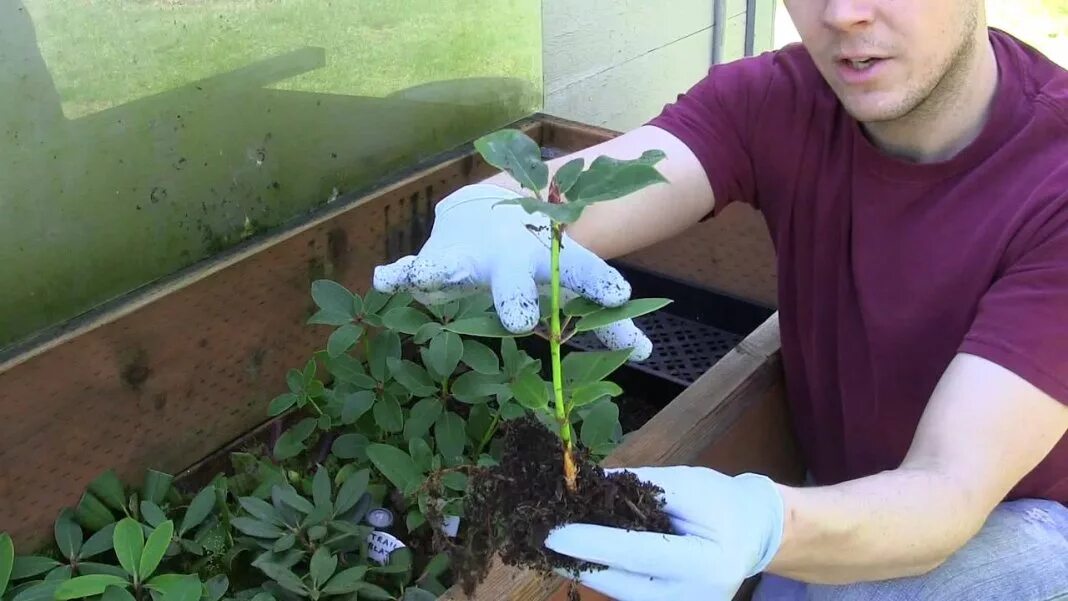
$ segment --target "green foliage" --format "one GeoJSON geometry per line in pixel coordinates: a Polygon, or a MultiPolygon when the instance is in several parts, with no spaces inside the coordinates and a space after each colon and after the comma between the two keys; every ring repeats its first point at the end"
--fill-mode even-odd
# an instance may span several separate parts
{"type": "MultiPolygon", "coordinates": [[[[608,453],[620,439],[619,410],[613,401],[623,390],[607,378],[625,363],[630,351],[571,352],[548,369],[502,326],[487,292],[436,305],[422,305],[406,294],[355,293],[335,281],[317,279],[311,286],[310,327],[324,328],[322,349],[283,375],[285,389],[268,403],[264,413],[279,420],[282,430],[256,446],[231,453],[231,470],[192,490],[164,472],[147,469],[138,487],[127,486],[112,469],[96,476],[74,506],[62,511],[53,525],[54,544],[31,554],[16,556],[10,537],[0,533],[0,600],[5,601],[45,601],[91,598],[95,601],[289,601],[335,597],[419,601],[437,598],[449,586],[449,556],[413,557],[410,548],[399,548],[381,565],[369,555],[367,513],[375,507],[389,507],[397,517],[392,528],[400,537],[424,537],[446,517],[462,515],[469,470],[498,463],[502,449],[497,435],[503,423],[532,415],[565,437],[572,433],[597,457],[608,453]]],[[[521,133],[507,130],[480,139],[475,145],[489,162],[512,174],[533,196],[500,200],[549,214],[556,226],[574,221],[585,207],[663,181],[653,166],[664,156],[654,150],[630,161],[597,157],[586,171],[580,158],[563,165],[552,178],[536,144],[521,133]]],[[[639,299],[611,309],[578,299],[545,311],[537,333],[559,347],[572,335],[658,310],[669,302],[664,299],[639,299]]]]}

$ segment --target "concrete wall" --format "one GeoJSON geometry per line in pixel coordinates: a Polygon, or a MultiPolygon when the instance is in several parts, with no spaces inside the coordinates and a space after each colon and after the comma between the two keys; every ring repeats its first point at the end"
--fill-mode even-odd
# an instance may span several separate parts
{"type": "Polygon", "coordinates": [[[661,108],[704,76],[715,57],[722,63],[771,48],[773,43],[775,0],[673,0],[669,3],[644,0],[543,0],[545,113],[620,130],[631,129],[658,113],[661,108]]]}

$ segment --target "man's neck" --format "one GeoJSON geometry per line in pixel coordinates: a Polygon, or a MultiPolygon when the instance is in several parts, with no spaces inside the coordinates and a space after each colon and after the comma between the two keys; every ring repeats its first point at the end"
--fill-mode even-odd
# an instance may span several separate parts
{"type": "Polygon", "coordinates": [[[992,46],[984,28],[982,41],[974,45],[971,53],[963,57],[960,64],[953,69],[926,100],[907,115],[898,120],[863,124],[866,133],[878,147],[891,154],[918,163],[938,162],[951,158],[975,140],[985,125],[998,84],[998,67],[992,46]]]}

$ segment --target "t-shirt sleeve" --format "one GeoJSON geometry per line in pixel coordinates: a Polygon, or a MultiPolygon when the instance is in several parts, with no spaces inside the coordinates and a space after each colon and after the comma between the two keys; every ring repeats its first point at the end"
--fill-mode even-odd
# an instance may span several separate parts
{"type": "Polygon", "coordinates": [[[775,69],[776,53],[770,52],[713,66],[704,78],[662,110],[661,114],[646,123],[670,132],[690,148],[702,165],[711,185],[715,199],[715,209],[705,219],[716,215],[732,202],[740,202],[759,208],[756,196],[753,131],[766,102],[775,69]]]}
{"type": "Polygon", "coordinates": [[[1031,238],[1035,240],[1009,264],[995,280],[980,301],[976,317],[960,348],[962,352],[976,355],[1001,365],[1063,403],[1068,404],[1068,199],[1064,199],[1059,214],[1047,219],[1031,238]]]}

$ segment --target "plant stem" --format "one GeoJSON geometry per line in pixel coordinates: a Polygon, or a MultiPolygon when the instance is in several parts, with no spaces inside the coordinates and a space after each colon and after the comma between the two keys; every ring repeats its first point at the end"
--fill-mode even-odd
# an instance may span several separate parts
{"type": "Polygon", "coordinates": [[[491,424],[482,438],[475,454],[475,458],[476,462],[481,455],[484,449],[496,431],[500,417],[500,413],[499,409],[494,414],[491,424]]]}
{"type": "Polygon", "coordinates": [[[563,443],[563,454],[565,482],[569,491],[576,492],[577,471],[573,456],[569,412],[565,406],[562,381],[560,299],[560,249],[562,233],[559,224],[553,223],[551,245],[551,329],[550,342],[555,411],[556,418],[560,426],[560,432],[563,443]]]}

